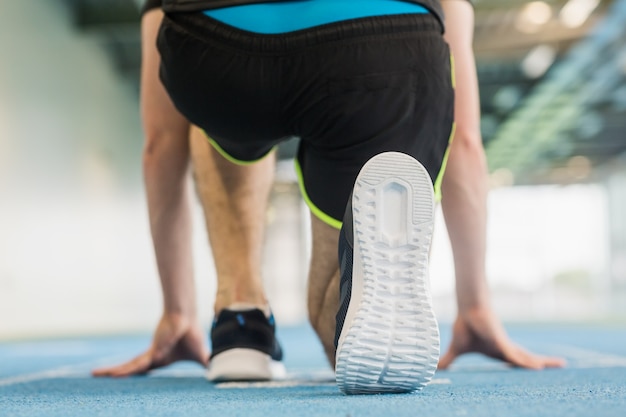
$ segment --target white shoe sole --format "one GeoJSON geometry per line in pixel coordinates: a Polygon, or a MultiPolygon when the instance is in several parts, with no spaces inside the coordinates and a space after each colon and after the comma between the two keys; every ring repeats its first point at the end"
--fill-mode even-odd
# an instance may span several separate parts
{"type": "Polygon", "coordinates": [[[436,370],[439,357],[439,331],[432,305],[428,279],[428,260],[434,220],[434,196],[432,182],[425,168],[413,158],[402,153],[388,152],[376,156],[366,163],[356,180],[353,196],[354,259],[351,297],[338,345],[336,357],[336,378],[339,389],[348,394],[387,393],[411,392],[423,388],[432,378],[436,370]]]}
{"type": "Polygon", "coordinates": [[[262,352],[252,349],[237,348],[230,349],[216,355],[211,360],[209,364],[206,376],[208,380],[213,382],[236,381],[257,381],[283,379],[286,375],[286,371],[282,362],[272,360],[270,356],[262,352]]]}

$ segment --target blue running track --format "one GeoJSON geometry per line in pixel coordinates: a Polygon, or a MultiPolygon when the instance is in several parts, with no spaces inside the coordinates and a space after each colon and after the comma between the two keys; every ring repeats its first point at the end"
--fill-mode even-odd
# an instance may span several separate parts
{"type": "MultiPolygon", "coordinates": [[[[468,355],[457,362],[452,370],[437,373],[432,383],[419,393],[398,395],[344,396],[337,389],[320,347],[308,326],[282,328],[279,335],[286,349],[286,364],[291,375],[286,381],[267,383],[226,383],[214,385],[203,379],[203,369],[192,363],[179,364],[146,376],[123,379],[95,379],[88,375],[93,367],[116,363],[141,352],[149,343],[150,335],[0,343],[0,417],[35,416],[55,417],[94,416],[184,416],[223,417],[236,416],[259,417],[300,416],[340,417],[395,416],[477,416],[626,417],[626,324],[578,325],[512,325],[507,327],[514,340],[527,348],[544,354],[565,356],[569,366],[560,370],[534,371],[513,369],[479,356],[468,355]]],[[[450,328],[442,326],[442,346],[447,346],[450,328]]]]}

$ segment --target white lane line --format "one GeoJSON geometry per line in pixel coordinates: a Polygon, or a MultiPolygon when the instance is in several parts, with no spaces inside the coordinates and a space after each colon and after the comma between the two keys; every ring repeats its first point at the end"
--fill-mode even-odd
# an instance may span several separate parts
{"type": "MultiPolygon", "coordinates": [[[[282,388],[305,387],[309,387],[336,386],[335,375],[333,371],[323,371],[302,371],[290,372],[286,378],[281,380],[267,381],[244,381],[222,382],[215,384],[215,388],[220,389],[236,389],[259,388],[282,388]]],[[[453,384],[451,380],[447,378],[433,378],[430,382],[431,385],[448,385],[453,384]]]]}
{"type": "MultiPolygon", "coordinates": [[[[22,384],[52,379],[69,378],[90,378],[89,372],[92,368],[111,363],[115,363],[127,358],[127,356],[118,356],[99,359],[73,365],[65,366],[43,371],[19,375],[0,379],[0,387],[22,384]]],[[[287,379],[275,381],[229,382],[218,383],[214,386],[218,389],[276,388],[323,386],[332,386],[336,384],[333,373],[328,371],[315,371],[302,373],[293,373],[287,379]]],[[[161,370],[151,373],[151,377],[164,378],[186,378],[190,377],[203,378],[205,370],[200,369],[175,369],[171,370],[161,370]]],[[[448,385],[452,383],[449,378],[434,378],[429,385],[448,385]]]]}
{"type": "Polygon", "coordinates": [[[148,373],[149,376],[155,378],[204,378],[206,371],[199,364],[197,369],[188,369],[166,368],[154,370],[148,373]]]}
{"type": "Polygon", "coordinates": [[[220,389],[238,389],[261,388],[277,388],[300,387],[323,386],[332,386],[336,385],[334,374],[331,370],[318,370],[308,369],[304,370],[291,371],[283,380],[265,381],[237,381],[216,383],[215,388],[220,389]]]}
{"type": "Polygon", "coordinates": [[[551,351],[558,352],[557,354],[565,356],[571,363],[567,364],[567,368],[599,368],[622,367],[626,367],[626,356],[616,355],[568,345],[550,344],[551,345],[544,345],[549,347],[551,351]]]}
{"type": "MultiPolygon", "coordinates": [[[[241,389],[264,388],[280,388],[305,387],[336,386],[336,382],[325,380],[319,381],[298,379],[300,380],[265,381],[251,382],[227,382],[216,384],[216,389],[241,389]]],[[[451,380],[444,378],[439,379],[433,379],[428,385],[447,385],[451,384],[451,380]]]]}
{"type": "MultiPolygon", "coordinates": [[[[567,369],[582,369],[599,368],[626,367],[626,356],[602,352],[569,345],[551,344],[544,344],[535,347],[537,351],[548,352],[553,352],[548,355],[564,357],[568,362],[566,366],[567,369]]],[[[485,362],[477,363],[462,363],[452,365],[447,372],[482,372],[509,371],[515,368],[506,363],[493,360],[485,360],[485,362]]]]}
{"type": "MultiPolygon", "coordinates": [[[[309,375],[295,375],[283,380],[269,381],[254,381],[224,382],[216,384],[214,388],[221,389],[241,389],[264,388],[281,388],[302,387],[325,386],[336,386],[335,378],[316,378],[309,375]]],[[[451,380],[446,378],[434,378],[428,385],[447,385],[451,384],[451,380]]]]}
{"type": "Polygon", "coordinates": [[[111,357],[96,359],[90,361],[72,365],[68,365],[48,370],[2,378],[0,380],[0,387],[8,386],[50,379],[78,377],[83,377],[89,375],[88,372],[93,368],[107,364],[120,362],[128,357],[126,356],[116,355],[115,357],[111,357]]]}
{"type": "Polygon", "coordinates": [[[21,375],[0,379],[0,387],[26,383],[42,380],[51,379],[72,377],[73,376],[84,375],[84,372],[79,372],[71,367],[66,367],[28,374],[21,375]]]}
{"type": "Polygon", "coordinates": [[[452,384],[452,381],[450,379],[446,378],[433,378],[428,385],[448,385],[452,384]]]}
{"type": "Polygon", "coordinates": [[[490,359],[485,359],[485,363],[466,363],[454,364],[448,369],[443,372],[464,372],[462,373],[471,372],[498,372],[509,371],[514,368],[510,365],[502,362],[498,362],[494,360],[490,359]]]}
{"type": "Polygon", "coordinates": [[[281,388],[300,387],[323,386],[334,386],[337,384],[333,381],[295,380],[280,380],[278,381],[239,382],[225,382],[216,384],[214,388],[221,389],[241,389],[264,388],[281,388]]]}
{"type": "MultiPolygon", "coordinates": [[[[220,389],[264,388],[280,388],[302,386],[313,386],[336,385],[335,378],[333,371],[323,370],[308,370],[300,371],[290,372],[285,379],[270,381],[236,381],[215,383],[215,388],[220,389]]],[[[150,373],[150,377],[161,378],[203,378],[205,375],[205,370],[199,368],[197,369],[163,369],[154,371],[150,373]]],[[[452,383],[450,379],[446,378],[433,378],[428,385],[448,385],[452,383]]]]}

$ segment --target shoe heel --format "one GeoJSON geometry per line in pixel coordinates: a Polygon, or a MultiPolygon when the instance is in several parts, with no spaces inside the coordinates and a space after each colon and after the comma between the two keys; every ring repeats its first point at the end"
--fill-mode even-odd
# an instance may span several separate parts
{"type": "Polygon", "coordinates": [[[284,365],[280,362],[272,360],[270,356],[254,349],[234,348],[215,355],[211,360],[208,367],[206,376],[208,380],[213,382],[230,381],[258,381],[282,379],[286,376],[286,371],[284,365]]]}

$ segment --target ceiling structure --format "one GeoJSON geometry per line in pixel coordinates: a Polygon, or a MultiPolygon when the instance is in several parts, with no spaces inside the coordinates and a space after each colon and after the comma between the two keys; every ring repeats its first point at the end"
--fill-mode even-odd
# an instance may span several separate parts
{"type": "MultiPolygon", "coordinates": [[[[475,0],[476,26],[474,43],[481,93],[482,133],[493,178],[504,185],[513,184],[562,183],[593,180],[596,173],[610,168],[619,155],[626,155],[626,0],[475,0]]],[[[138,85],[140,50],[138,0],[62,0],[69,8],[74,24],[81,30],[96,36],[109,53],[114,66],[134,87],[138,85]]]]}
{"type": "Polygon", "coordinates": [[[594,168],[608,169],[617,155],[626,153],[626,1],[570,0],[534,1],[505,0],[485,0],[477,4],[475,49],[481,89],[482,128],[491,171],[504,183],[567,183],[594,179],[594,168]]]}

